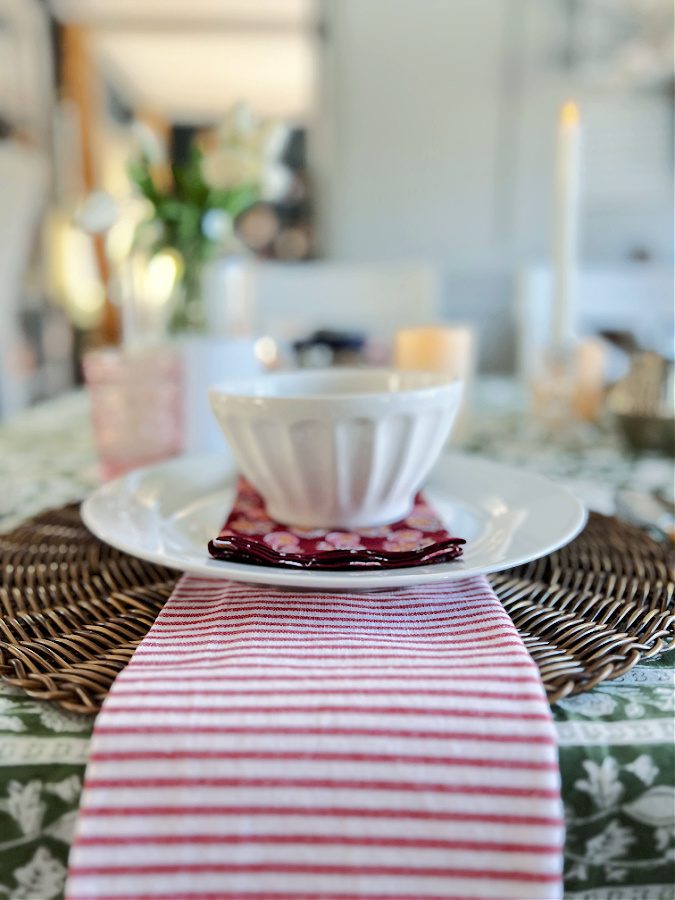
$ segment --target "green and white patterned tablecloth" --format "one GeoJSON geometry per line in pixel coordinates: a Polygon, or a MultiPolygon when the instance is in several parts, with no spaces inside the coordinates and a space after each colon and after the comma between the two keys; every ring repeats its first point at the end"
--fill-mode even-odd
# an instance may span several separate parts
{"type": "MultiPolygon", "coordinates": [[[[558,733],[567,828],[565,879],[566,897],[612,900],[672,900],[675,896],[675,721],[674,714],[675,650],[581,696],[560,701],[553,709],[558,733]]],[[[62,896],[69,844],[75,821],[93,719],[68,716],[0,683],[0,898],[51,900],[62,896]]],[[[0,527],[7,528],[42,509],[82,497],[98,482],[83,396],[73,395],[32,411],[0,430],[0,527]]],[[[632,459],[621,454],[610,435],[580,432],[557,445],[524,431],[517,417],[492,414],[482,420],[467,447],[486,456],[526,466],[564,481],[594,508],[611,513],[615,489],[628,486],[638,489],[664,486],[672,476],[672,463],[662,459],[632,459]]],[[[483,392],[502,410],[504,385],[494,384],[483,392]]]]}
{"type": "Polygon", "coordinates": [[[558,702],[553,709],[558,735],[567,833],[565,856],[565,896],[577,898],[632,898],[672,898],[675,894],[675,801],[673,761],[673,699],[675,651],[670,651],[659,659],[637,667],[612,682],[605,682],[586,694],[558,702]]]}

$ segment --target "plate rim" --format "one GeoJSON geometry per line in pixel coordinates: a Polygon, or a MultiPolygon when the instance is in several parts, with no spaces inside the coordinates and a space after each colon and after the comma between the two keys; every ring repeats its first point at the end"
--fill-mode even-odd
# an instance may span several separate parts
{"type": "MultiPolygon", "coordinates": [[[[542,474],[468,453],[450,451],[443,454],[436,465],[449,462],[484,465],[505,472],[516,472],[532,481],[539,481],[549,489],[553,488],[575,507],[576,518],[560,537],[542,547],[536,554],[529,553],[491,564],[471,566],[467,569],[449,569],[452,563],[425,567],[424,573],[413,567],[402,569],[359,571],[327,571],[295,570],[215,560],[206,556],[199,564],[181,563],[165,553],[148,550],[139,551],[138,547],[119,538],[111,539],[110,532],[101,527],[96,508],[102,497],[121,488],[132,479],[138,480],[170,466],[195,464],[198,459],[216,461],[220,465],[228,464],[234,476],[234,464],[222,454],[186,454],[136,469],[98,486],[82,503],[80,513],[85,526],[100,540],[134,557],[183,573],[221,580],[227,580],[299,590],[359,591],[442,583],[504,571],[543,557],[568,544],[584,529],[588,518],[588,510],[575,494],[566,487],[542,474]]],[[[433,481],[436,466],[429,477],[433,481]]]]}

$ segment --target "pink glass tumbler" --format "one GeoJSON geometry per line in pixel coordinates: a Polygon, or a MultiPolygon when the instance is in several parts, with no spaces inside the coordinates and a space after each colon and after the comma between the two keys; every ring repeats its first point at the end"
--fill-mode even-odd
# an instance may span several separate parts
{"type": "Polygon", "coordinates": [[[84,375],[89,395],[94,438],[103,478],[111,478],[138,467],[156,462],[179,454],[183,448],[184,433],[182,364],[178,352],[171,347],[131,350],[105,348],[87,353],[83,360],[84,375]]]}

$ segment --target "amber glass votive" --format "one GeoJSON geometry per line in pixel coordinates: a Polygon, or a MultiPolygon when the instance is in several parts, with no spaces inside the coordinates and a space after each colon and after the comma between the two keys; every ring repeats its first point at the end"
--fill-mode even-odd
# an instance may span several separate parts
{"type": "Polygon", "coordinates": [[[183,450],[184,430],[182,363],[179,353],[169,346],[128,350],[117,348],[103,348],[87,353],[83,360],[83,369],[89,396],[94,437],[103,478],[111,478],[135,468],[177,455],[183,450]]]}
{"type": "Polygon", "coordinates": [[[463,399],[453,430],[454,440],[465,438],[469,430],[470,405],[475,364],[475,332],[468,326],[457,324],[413,327],[400,330],[396,333],[394,341],[394,363],[397,368],[404,370],[420,370],[446,373],[449,377],[461,379],[463,383],[463,399]]]}

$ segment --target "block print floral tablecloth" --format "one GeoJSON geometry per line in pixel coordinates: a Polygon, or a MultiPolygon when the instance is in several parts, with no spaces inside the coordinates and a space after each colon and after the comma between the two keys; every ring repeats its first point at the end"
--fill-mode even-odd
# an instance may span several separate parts
{"type": "Polygon", "coordinates": [[[0,684],[0,897],[46,900],[61,897],[65,880],[67,856],[77,811],[92,724],[92,718],[68,716],[60,712],[52,705],[33,701],[22,692],[0,684]]]}
{"type": "Polygon", "coordinates": [[[671,900],[675,895],[675,806],[673,741],[675,737],[673,713],[675,650],[657,660],[636,667],[621,678],[600,685],[592,691],[557,703],[554,712],[559,741],[567,833],[565,856],[565,896],[576,898],[605,898],[609,900],[658,898],[671,900]]]}
{"type": "MultiPolygon", "coordinates": [[[[581,696],[564,700],[553,707],[559,740],[567,829],[565,868],[566,897],[600,900],[671,900],[675,895],[675,722],[673,710],[675,650],[581,696]]],[[[68,850],[78,805],[93,720],[63,714],[56,709],[0,684],[0,899],[50,900],[63,896],[68,850]]],[[[97,481],[84,399],[76,394],[35,410],[0,431],[0,527],[7,528],[41,509],[82,497],[97,481]]],[[[497,459],[522,464],[568,482],[594,508],[611,513],[614,491],[620,487],[646,488],[667,484],[671,463],[657,458],[633,460],[620,454],[610,436],[576,434],[569,443],[555,446],[524,432],[516,417],[493,415],[471,440],[470,449],[497,459]]]]}
{"type": "MultiPolygon", "coordinates": [[[[634,668],[631,672],[588,693],[562,701],[553,709],[559,738],[567,828],[565,868],[566,897],[572,898],[605,898],[609,900],[670,900],[673,896],[675,848],[675,792],[673,786],[673,669],[675,650],[660,659],[634,668]]],[[[78,804],[93,719],[64,715],[50,705],[33,701],[24,694],[0,684],[0,897],[48,900],[62,896],[69,844],[78,804]]]]}

